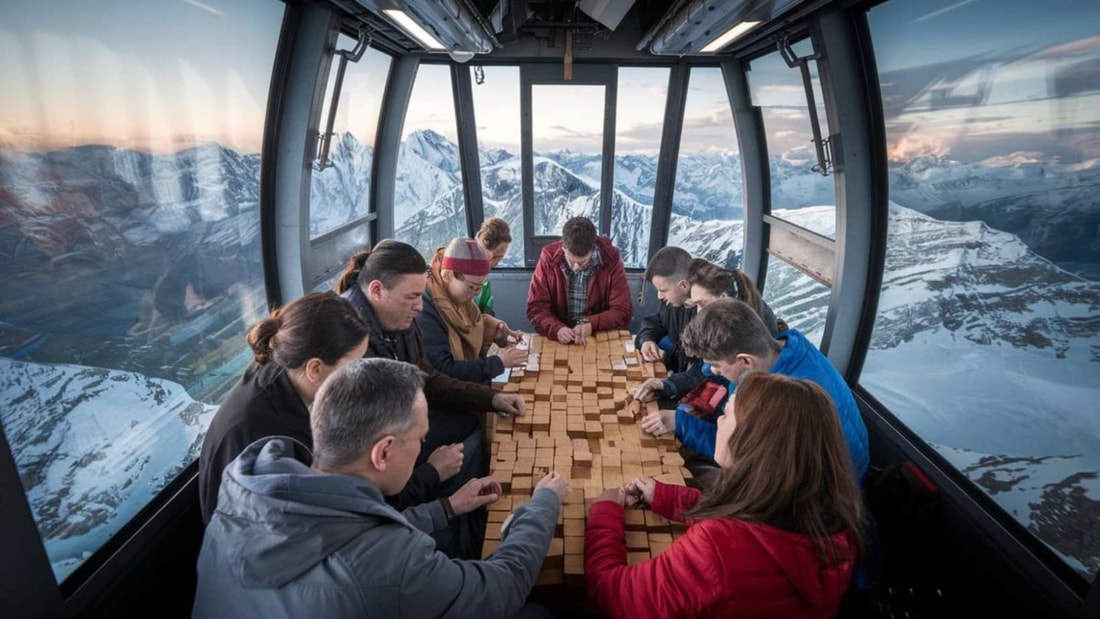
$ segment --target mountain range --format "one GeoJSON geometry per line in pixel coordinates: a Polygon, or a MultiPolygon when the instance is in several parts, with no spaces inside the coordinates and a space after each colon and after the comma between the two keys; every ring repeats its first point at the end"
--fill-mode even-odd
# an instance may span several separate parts
{"type": "MultiPolygon", "coordinates": [[[[60,574],[78,564],[153,494],[193,457],[208,415],[248,361],[242,333],[265,309],[258,236],[258,157],[207,144],[170,155],[151,155],[102,145],[44,153],[0,150],[0,252],[7,258],[0,284],[0,354],[4,354],[3,421],[38,519],[49,554],[60,574]],[[110,474],[96,463],[115,463],[110,474]]],[[[982,167],[939,159],[895,164],[890,218],[890,238],[879,313],[861,382],[903,421],[1083,573],[1100,567],[1100,543],[1089,533],[1099,514],[1100,429],[1096,427],[1095,396],[1100,390],[1100,288],[1065,264],[1096,264],[1089,249],[1052,256],[1036,251],[1029,240],[1070,239],[1088,238],[1089,188],[1098,186],[1098,168],[1087,163],[1062,168],[1021,155],[982,167]],[[999,229],[987,221],[945,221],[939,214],[997,213],[998,199],[1020,221],[1024,235],[999,229]],[[1038,203],[1030,209],[1017,192],[1026,188],[1038,203]],[[1059,215],[1060,198],[1072,198],[1059,215]]],[[[428,252],[466,231],[457,149],[438,133],[415,132],[400,147],[397,185],[397,236],[428,252]]],[[[741,246],[739,162],[735,154],[710,152],[681,158],[669,242],[715,262],[736,266],[741,246]]],[[[535,225],[552,234],[568,216],[599,212],[598,157],[560,151],[535,157],[535,225]]],[[[332,167],[313,174],[311,211],[314,236],[361,214],[369,191],[370,150],[348,134],[333,144],[332,167]]],[[[611,234],[631,266],[641,266],[648,244],[655,163],[643,155],[617,157],[611,234]]],[[[774,194],[798,208],[776,209],[773,214],[831,236],[834,222],[831,179],[818,180],[796,151],[772,160],[774,194]]],[[[819,342],[830,291],[782,262],[769,272],[763,295],[781,317],[819,342]]],[[[524,236],[518,159],[500,149],[481,152],[485,213],[510,221],[516,239],[524,236]]]]}

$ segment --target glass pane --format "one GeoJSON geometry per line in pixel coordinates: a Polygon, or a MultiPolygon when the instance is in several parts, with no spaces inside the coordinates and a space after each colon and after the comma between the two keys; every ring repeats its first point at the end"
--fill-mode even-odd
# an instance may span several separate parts
{"type": "Polygon", "coordinates": [[[482,185],[484,217],[498,216],[508,222],[513,240],[507,253],[499,265],[505,267],[523,267],[525,236],[523,224],[521,147],[519,67],[503,67],[485,66],[483,84],[473,83],[472,92],[477,128],[482,185]]]}
{"type": "Polygon", "coordinates": [[[891,204],[885,272],[873,337],[860,381],[896,415],[1009,513],[1089,580],[1100,566],[1097,508],[1100,503],[1100,317],[1100,80],[1100,39],[1096,35],[1100,4],[1056,0],[1039,4],[1017,0],[988,4],[914,1],[884,3],[870,12],[887,126],[891,204]]]}
{"type": "Polygon", "coordinates": [[[621,251],[625,266],[629,268],[645,268],[647,263],[657,162],[660,147],[669,77],[669,68],[621,68],[618,72],[618,85],[616,117],[616,148],[612,210],[611,239],[621,251]]]}
{"type": "Polygon", "coordinates": [[[693,255],[733,268],[740,265],[743,234],[743,194],[742,171],[732,113],[721,70],[717,68],[693,68],[690,73],[672,207],[668,244],[681,247],[693,255]]]}
{"type": "Polygon", "coordinates": [[[773,310],[777,318],[786,322],[789,327],[798,330],[816,346],[820,347],[826,319],[831,289],[782,260],[769,255],[765,287],[762,293],[764,299],[773,310]]]}
{"type": "MultiPolygon", "coordinates": [[[[751,70],[748,74],[753,105],[761,106],[768,150],[771,181],[771,212],[775,216],[794,221],[791,211],[808,207],[828,207],[835,217],[835,184],[832,176],[825,177],[812,169],[818,164],[814,144],[805,91],[799,67],[790,68],[777,51],[751,63],[751,70]]],[[[829,132],[822,101],[816,61],[811,61],[810,68],[822,137],[828,136],[829,132]]],[[[799,58],[812,54],[813,50],[809,38],[792,45],[799,58]]],[[[807,228],[833,239],[834,225],[823,228],[812,227],[821,219],[816,217],[807,228]]]]}
{"type": "Polygon", "coordinates": [[[457,127],[453,102],[452,80],[449,66],[420,64],[407,112],[397,166],[394,202],[395,231],[394,238],[412,245],[428,258],[454,238],[467,236],[465,195],[462,186],[462,173],[457,144],[457,127]]]}
{"type": "MultiPolygon", "coordinates": [[[[312,173],[310,200],[310,237],[314,238],[345,223],[364,217],[368,213],[374,140],[386,81],[391,62],[390,56],[369,47],[357,63],[348,62],[337,108],[329,152],[329,167],[319,171],[314,169],[312,173]]],[[[325,132],[331,98],[339,62],[338,55],[333,61],[328,88],[319,127],[320,132],[325,132]]],[[[355,40],[341,34],[338,49],[354,48],[355,40]]]]}
{"type": "Polygon", "coordinates": [[[532,85],[532,113],[534,168],[534,234],[538,236],[560,236],[564,222],[573,216],[588,216],[598,227],[600,202],[605,94],[606,87],[601,85],[532,85]]]}
{"type": "Polygon", "coordinates": [[[126,3],[125,7],[71,0],[51,3],[17,3],[6,6],[0,35],[0,189],[2,263],[0,285],[0,416],[56,578],[63,580],[112,537],[198,456],[204,433],[218,403],[250,361],[245,330],[265,313],[258,212],[260,153],[271,69],[284,11],[281,3],[241,0],[222,10],[197,3],[126,3]]]}

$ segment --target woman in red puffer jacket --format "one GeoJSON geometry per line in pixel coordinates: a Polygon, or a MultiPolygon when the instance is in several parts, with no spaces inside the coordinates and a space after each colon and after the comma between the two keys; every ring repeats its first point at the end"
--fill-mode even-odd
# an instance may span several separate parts
{"type": "Polygon", "coordinates": [[[864,538],[864,518],[861,498],[838,419],[828,394],[814,382],[772,374],[754,373],[744,378],[719,419],[715,458],[723,466],[705,492],[646,479],[634,480],[625,487],[606,490],[591,507],[585,535],[585,573],[589,597],[605,616],[635,619],[683,617],[759,617],[812,618],[836,616],[864,538]],[[624,508],[647,503],[655,513],[690,524],[688,531],[659,556],[637,565],[627,566],[624,508]]]}

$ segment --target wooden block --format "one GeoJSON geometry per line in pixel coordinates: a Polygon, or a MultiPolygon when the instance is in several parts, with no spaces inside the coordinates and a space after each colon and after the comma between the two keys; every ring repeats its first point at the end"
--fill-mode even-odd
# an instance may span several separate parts
{"type": "Polygon", "coordinates": [[[635,551],[633,552],[628,552],[627,559],[628,565],[634,565],[642,563],[650,559],[650,553],[647,551],[635,551]]]}
{"type": "Polygon", "coordinates": [[[648,536],[644,531],[626,531],[626,543],[628,550],[648,550],[649,545],[648,536]]]}
{"type": "Polygon", "coordinates": [[[565,537],[581,537],[583,538],[585,530],[585,520],[568,518],[564,520],[563,529],[563,533],[565,537]]]}
{"type": "Polygon", "coordinates": [[[483,559],[488,558],[490,554],[496,550],[500,543],[500,540],[486,540],[483,545],[483,549],[482,556],[483,559]]]}
{"type": "Polygon", "coordinates": [[[564,575],[561,568],[553,569],[554,568],[548,569],[544,566],[543,570],[541,571],[536,579],[534,586],[561,586],[564,582],[564,575]]]}
{"type": "Polygon", "coordinates": [[[584,549],[584,541],[583,537],[567,537],[564,538],[564,550],[567,557],[570,555],[583,555],[584,549]]]}
{"type": "Polygon", "coordinates": [[[672,545],[671,542],[667,543],[661,542],[651,542],[649,550],[652,557],[656,557],[660,554],[664,552],[672,545]]]}
{"type": "Polygon", "coordinates": [[[645,531],[646,527],[644,514],[643,510],[631,509],[625,510],[625,523],[627,531],[645,531]]]}
{"type": "Polygon", "coordinates": [[[584,570],[584,558],[582,554],[566,554],[564,561],[564,574],[567,578],[571,576],[583,576],[584,570]]]}

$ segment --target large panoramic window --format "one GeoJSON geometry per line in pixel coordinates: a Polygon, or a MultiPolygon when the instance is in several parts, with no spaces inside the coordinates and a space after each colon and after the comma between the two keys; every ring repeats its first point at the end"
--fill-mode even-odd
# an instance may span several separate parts
{"type": "Polygon", "coordinates": [[[782,259],[769,255],[768,259],[766,280],[762,296],[772,309],[778,319],[782,320],[791,328],[797,329],[817,347],[821,344],[831,291],[829,287],[812,278],[782,259]]]}
{"type": "Polygon", "coordinates": [[[743,197],[742,170],[732,112],[721,71],[717,68],[693,68],[690,73],[674,189],[668,244],[681,247],[693,255],[730,268],[740,266],[743,241],[743,197]]]}
{"type": "Polygon", "coordinates": [[[573,216],[587,216],[598,226],[601,199],[604,114],[606,86],[600,85],[557,85],[535,84],[532,88],[532,145],[534,157],[534,234],[538,236],[560,236],[563,223],[573,216]]]}
{"type": "Polygon", "coordinates": [[[480,161],[484,217],[498,216],[508,222],[513,240],[508,253],[499,265],[506,267],[522,267],[524,263],[524,247],[525,233],[523,225],[520,104],[520,90],[519,67],[481,67],[481,78],[475,78],[472,89],[480,161]]]}
{"type": "Polygon", "coordinates": [[[421,64],[418,69],[406,116],[397,165],[394,201],[395,239],[409,243],[430,258],[437,248],[446,246],[452,238],[467,236],[465,195],[462,184],[462,173],[457,144],[457,126],[453,103],[453,90],[449,65],[421,64]]]}
{"type": "Polygon", "coordinates": [[[1100,137],[1100,4],[1060,0],[1042,3],[1014,0],[993,3],[899,0],[877,6],[869,14],[884,105],[890,172],[889,238],[881,299],[861,383],[897,416],[1025,527],[1090,581],[1100,566],[1100,415],[1100,137]]]}
{"type": "MultiPolygon", "coordinates": [[[[369,47],[357,63],[347,62],[339,100],[337,104],[327,160],[323,169],[313,169],[310,196],[310,237],[316,237],[341,225],[365,217],[368,212],[374,141],[386,81],[391,62],[390,56],[369,47]]],[[[320,134],[326,131],[339,60],[339,54],[333,58],[328,87],[318,129],[320,134]]],[[[337,50],[353,49],[356,41],[341,34],[337,50]]]]}
{"type": "Polygon", "coordinates": [[[56,578],[63,580],[98,550],[196,458],[216,406],[251,359],[243,334],[266,310],[259,239],[259,157],[271,70],[284,11],[281,2],[140,2],[120,6],[78,1],[6,4],[0,36],[0,198],[2,259],[0,286],[0,418],[56,578]]]}
{"type": "Polygon", "coordinates": [[[657,163],[660,148],[669,76],[668,68],[621,68],[618,72],[618,89],[616,101],[616,135],[614,187],[611,207],[612,211],[611,240],[621,249],[625,267],[645,268],[647,263],[657,163]]]}
{"type": "MultiPolygon", "coordinates": [[[[790,219],[783,211],[812,207],[819,211],[825,206],[835,219],[835,184],[832,176],[823,176],[813,168],[818,165],[804,84],[798,67],[790,68],[778,51],[751,62],[751,70],[748,75],[753,104],[761,108],[765,129],[771,180],[771,207],[773,215],[790,219]]],[[[822,138],[829,134],[817,73],[817,63],[811,59],[809,66],[822,138]]],[[[802,226],[831,238],[834,233],[835,223],[818,216],[802,226]]],[[[812,55],[813,49],[809,38],[791,46],[796,56],[805,57],[812,55]]]]}

